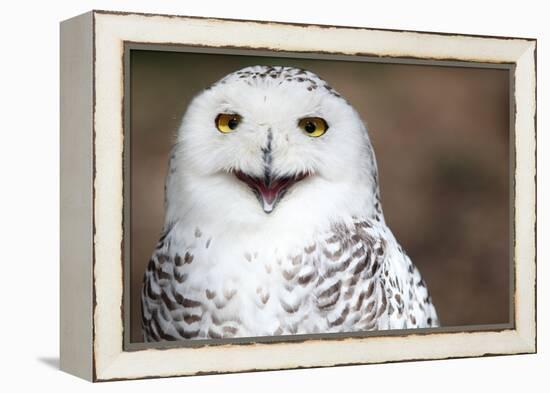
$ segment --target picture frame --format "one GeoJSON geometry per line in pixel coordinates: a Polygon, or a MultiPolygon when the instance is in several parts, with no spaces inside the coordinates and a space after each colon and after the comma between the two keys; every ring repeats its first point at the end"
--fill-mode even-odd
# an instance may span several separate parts
{"type": "Polygon", "coordinates": [[[314,25],[98,11],[92,11],[61,23],[61,206],[60,337],[61,369],[90,381],[98,381],[344,365],[433,359],[536,353],[536,39],[496,37],[314,25]],[[347,59],[394,63],[498,67],[509,70],[511,95],[510,118],[512,131],[510,175],[512,179],[511,238],[510,323],[498,325],[370,332],[366,334],[337,333],[330,335],[307,335],[166,343],[159,345],[130,343],[128,331],[130,322],[129,289],[128,187],[129,139],[129,54],[132,49],[156,49],[168,51],[249,54],[304,58],[347,59]]]}

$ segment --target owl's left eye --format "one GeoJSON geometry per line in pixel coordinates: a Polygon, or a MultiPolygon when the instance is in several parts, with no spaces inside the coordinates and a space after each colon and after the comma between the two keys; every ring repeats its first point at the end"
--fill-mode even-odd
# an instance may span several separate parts
{"type": "Polygon", "coordinates": [[[328,129],[328,125],[324,119],[319,117],[307,117],[299,120],[298,124],[299,128],[303,130],[307,135],[314,137],[319,137],[326,133],[328,129]]]}
{"type": "Polygon", "coordinates": [[[237,128],[240,123],[242,119],[240,115],[236,114],[226,113],[218,114],[215,120],[215,123],[218,130],[223,133],[229,133],[233,131],[237,128]]]}

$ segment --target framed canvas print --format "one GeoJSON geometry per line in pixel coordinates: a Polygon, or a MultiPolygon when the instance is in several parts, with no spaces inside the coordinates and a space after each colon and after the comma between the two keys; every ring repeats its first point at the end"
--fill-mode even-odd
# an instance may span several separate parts
{"type": "Polygon", "coordinates": [[[431,359],[529,353],[536,352],[536,159],[536,39],[493,37],[144,14],[93,11],[61,23],[61,369],[89,380],[97,381],[431,359]]]}

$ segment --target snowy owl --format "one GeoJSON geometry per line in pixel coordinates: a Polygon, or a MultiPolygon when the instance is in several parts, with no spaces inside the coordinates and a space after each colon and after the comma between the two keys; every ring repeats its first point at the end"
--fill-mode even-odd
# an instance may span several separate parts
{"type": "Polygon", "coordinates": [[[335,90],[314,73],[299,68],[279,66],[253,66],[231,73],[197,95],[185,111],[171,154],[165,188],[165,220],[162,234],[146,270],[142,290],[142,328],[145,341],[204,339],[438,327],[438,319],[424,280],[385,223],[380,200],[376,160],[366,128],[355,109],[335,90]]]}

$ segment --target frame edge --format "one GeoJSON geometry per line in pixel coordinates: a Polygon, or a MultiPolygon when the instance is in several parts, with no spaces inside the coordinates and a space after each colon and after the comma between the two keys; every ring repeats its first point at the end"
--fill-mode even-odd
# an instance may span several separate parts
{"type": "Polygon", "coordinates": [[[92,345],[93,341],[92,308],[93,215],[93,147],[92,143],[93,121],[93,11],[60,22],[60,345],[60,369],[71,374],[90,381],[94,379],[92,345]]]}

